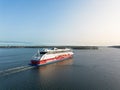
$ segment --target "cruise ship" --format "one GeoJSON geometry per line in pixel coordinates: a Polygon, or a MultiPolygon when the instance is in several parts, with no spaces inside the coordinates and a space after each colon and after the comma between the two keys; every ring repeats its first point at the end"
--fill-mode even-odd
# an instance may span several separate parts
{"type": "Polygon", "coordinates": [[[65,60],[72,57],[73,55],[73,51],[71,49],[67,48],[63,49],[54,48],[50,49],[46,48],[45,49],[39,50],[38,51],[32,58],[31,63],[31,65],[39,66],[48,64],[53,63],[60,61],[65,60]]]}

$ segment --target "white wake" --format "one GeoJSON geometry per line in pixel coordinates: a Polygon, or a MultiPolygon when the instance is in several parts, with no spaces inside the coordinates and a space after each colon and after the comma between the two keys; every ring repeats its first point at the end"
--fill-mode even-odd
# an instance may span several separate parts
{"type": "Polygon", "coordinates": [[[3,76],[9,75],[15,73],[27,70],[35,67],[33,66],[22,66],[18,67],[12,68],[6,70],[0,71],[0,77],[3,76]]]}

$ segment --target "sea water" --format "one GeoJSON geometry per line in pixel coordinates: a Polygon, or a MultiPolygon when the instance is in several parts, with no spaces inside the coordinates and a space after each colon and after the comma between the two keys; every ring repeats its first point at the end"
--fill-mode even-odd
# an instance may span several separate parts
{"type": "Polygon", "coordinates": [[[74,54],[73,58],[68,59],[63,61],[39,67],[29,66],[30,61],[32,56],[36,53],[38,48],[1,48],[0,51],[0,90],[120,90],[120,49],[103,47],[105,48],[100,48],[97,50],[73,50],[74,54]]]}

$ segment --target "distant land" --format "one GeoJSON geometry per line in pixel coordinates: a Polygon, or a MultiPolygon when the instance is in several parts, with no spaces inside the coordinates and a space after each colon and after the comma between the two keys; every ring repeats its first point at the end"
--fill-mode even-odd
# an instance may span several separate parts
{"type": "Polygon", "coordinates": [[[120,45],[116,45],[118,46],[108,46],[111,47],[116,48],[120,48],[120,45]]]}
{"type": "Polygon", "coordinates": [[[98,49],[98,47],[96,46],[0,46],[0,48],[54,48],[52,47],[61,48],[66,48],[79,49],[98,49]]]}

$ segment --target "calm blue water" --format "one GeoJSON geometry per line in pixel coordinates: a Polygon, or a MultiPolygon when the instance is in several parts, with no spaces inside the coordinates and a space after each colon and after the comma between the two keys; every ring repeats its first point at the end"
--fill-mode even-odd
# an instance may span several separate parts
{"type": "Polygon", "coordinates": [[[36,53],[37,49],[27,48],[14,48],[6,49],[8,48],[4,49],[0,49],[0,90],[120,90],[120,49],[110,48],[101,48],[98,50],[74,50],[74,57],[71,59],[65,60],[61,62],[56,63],[40,67],[32,67],[28,65],[32,56],[36,53]]]}

